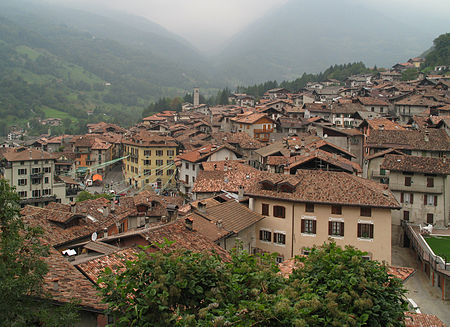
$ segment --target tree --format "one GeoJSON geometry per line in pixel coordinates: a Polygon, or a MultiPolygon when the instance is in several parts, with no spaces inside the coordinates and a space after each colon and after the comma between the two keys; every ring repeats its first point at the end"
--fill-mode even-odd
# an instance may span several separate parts
{"type": "Polygon", "coordinates": [[[109,200],[113,199],[113,195],[105,193],[93,194],[87,191],[82,191],[77,195],[76,200],[76,202],[81,202],[87,200],[91,200],[103,197],[109,200]]]}
{"type": "Polygon", "coordinates": [[[415,68],[409,68],[402,72],[401,80],[404,81],[414,80],[417,79],[418,75],[418,70],[415,68]]]}
{"type": "Polygon", "coordinates": [[[118,272],[107,269],[99,280],[102,286],[100,290],[112,313],[117,319],[117,326],[326,326],[402,326],[405,307],[404,292],[400,281],[388,275],[386,267],[375,261],[367,261],[362,258],[364,253],[350,247],[343,249],[332,243],[313,249],[309,257],[301,259],[301,267],[294,269],[289,278],[282,277],[275,262],[275,255],[251,255],[239,248],[232,250],[230,261],[224,262],[218,255],[206,253],[196,253],[186,250],[170,251],[166,248],[156,252],[141,251],[136,261],[127,262],[125,270],[118,272]]]}
{"type": "Polygon", "coordinates": [[[76,316],[73,310],[66,311],[66,307],[57,315],[53,314],[55,309],[46,299],[42,299],[44,293],[42,287],[44,277],[48,271],[48,267],[42,258],[48,256],[48,247],[41,244],[39,240],[42,232],[39,228],[33,228],[25,225],[20,216],[19,197],[4,179],[0,179],[0,228],[1,232],[0,245],[0,319],[2,326],[28,326],[41,324],[45,326],[72,325],[76,316]]]}

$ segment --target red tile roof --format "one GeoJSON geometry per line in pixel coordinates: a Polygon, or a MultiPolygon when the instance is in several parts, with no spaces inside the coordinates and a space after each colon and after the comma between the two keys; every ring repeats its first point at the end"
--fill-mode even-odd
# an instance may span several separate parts
{"type": "Polygon", "coordinates": [[[405,313],[405,326],[408,327],[446,327],[446,325],[437,317],[433,315],[420,313],[421,314],[409,312],[405,313]]]}
{"type": "Polygon", "coordinates": [[[381,169],[387,169],[393,171],[415,172],[419,173],[430,174],[450,175],[450,163],[445,158],[421,157],[418,156],[404,155],[386,154],[383,162],[381,165],[381,169]]]}
{"type": "Polygon", "coordinates": [[[385,185],[343,172],[336,172],[313,170],[298,170],[296,175],[289,175],[265,173],[264,178],[246,188],[245,195],[252,197],[259,197],[284,200],[288,201],[344,205],[353,206],[365,206],[396,209],[400,207],[398,202],[385,185]],[[294,190],[291,192],[284,192],[277,189],[283,185],[287,185],[294,190]],[[269,190],[262,187],[264,182],[274,185],[274,188],[269,190]]]}

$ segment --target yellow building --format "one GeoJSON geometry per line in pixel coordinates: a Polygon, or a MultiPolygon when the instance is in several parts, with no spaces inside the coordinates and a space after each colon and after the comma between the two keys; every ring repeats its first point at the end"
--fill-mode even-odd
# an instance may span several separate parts
{"type": "Polygon", "coordinates": [[[124,138],[123,142],[124,150],[124,155],[128,156],[123,162],[123,168],[124,176],[129,185],[138,188],[142,188],[150,184],[156,190],[175,188],[176,184],[176,169],[174,159],[177,154],[177,144],[172,137],[160,135],[146,131],[141,131],[138,133],[124,138]]]}

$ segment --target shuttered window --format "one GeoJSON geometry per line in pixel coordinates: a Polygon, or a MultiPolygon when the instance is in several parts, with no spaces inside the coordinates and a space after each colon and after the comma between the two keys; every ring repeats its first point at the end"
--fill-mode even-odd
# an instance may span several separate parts
{"type": "Polygon", "coordinates": [[[371,208],[369,207],[361,207],[360,210],[360,216],[371,217],[371,208]]]}
{"type": "Polygon", "coordinates": [[[274,243],[282,245],[285,245],[286,243],[286,235],[283,233],[274,233],[274,243]]]}
{"type": "Polygon", "coordinates": [[[310,219],[302,219],[301,222],[301,233],[308,234],[316,234],[316,220],[310,219]]]}
{"type": "Polygon", "coordinates": [[[332,205],[331,208],[331,212],[332,214],[336,214],[341,215],[342,213],[342,206],[338,205],[332,205]]]}
{"type": "Polygon", "coordinates": [[[276,217],[281,218],[285,218],[285,211],[286,211],[284,206],[273,206],[273,216],[276,217]]]}
{"type": "Polygon", "coordinates": [[[269,214],[269,204],[262,203],[262,215],[268,216],[269,214]]]}
{"type": "Polygon", "coordinates": [[[334,221],[329,221],[329,235],[332,236],[344,236],[344,222],[334,221]]]}
{"type": "Polygon", "coordinates": [[[362,223],[358,223],[357,237],[360,238],[362,238],[373,239],[374,229],[374,225],[372,224],[362,223]]]}
{"type": "Polygon", "coordinates": [[[272,238],[271,237],[271,232],[266,230],[260,230],[259,235],[260,240],[263,241],[271,242],[272,238]]]}

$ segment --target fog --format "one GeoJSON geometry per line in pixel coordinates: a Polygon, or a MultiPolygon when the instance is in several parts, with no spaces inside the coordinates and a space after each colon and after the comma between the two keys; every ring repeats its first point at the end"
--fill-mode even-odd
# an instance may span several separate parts
{"type": "MultiPolygon", "coordinates": [[[[113,10],[141,16],[159,24],[169,30],[183,37],[200,50],[209,53],[217,51],[229,39],[245,27],[264,15],[290,0],[47,0],[53,2],[68,5],[72,7],[100,10],[113,10]]],[[[450,0],[352,0],[365,5],[385,15],[398,18],[407,22],[424,24],[425,29],[428,22],[432,22],[436,19],[445,19],[450,16],[450,0]]]]}

